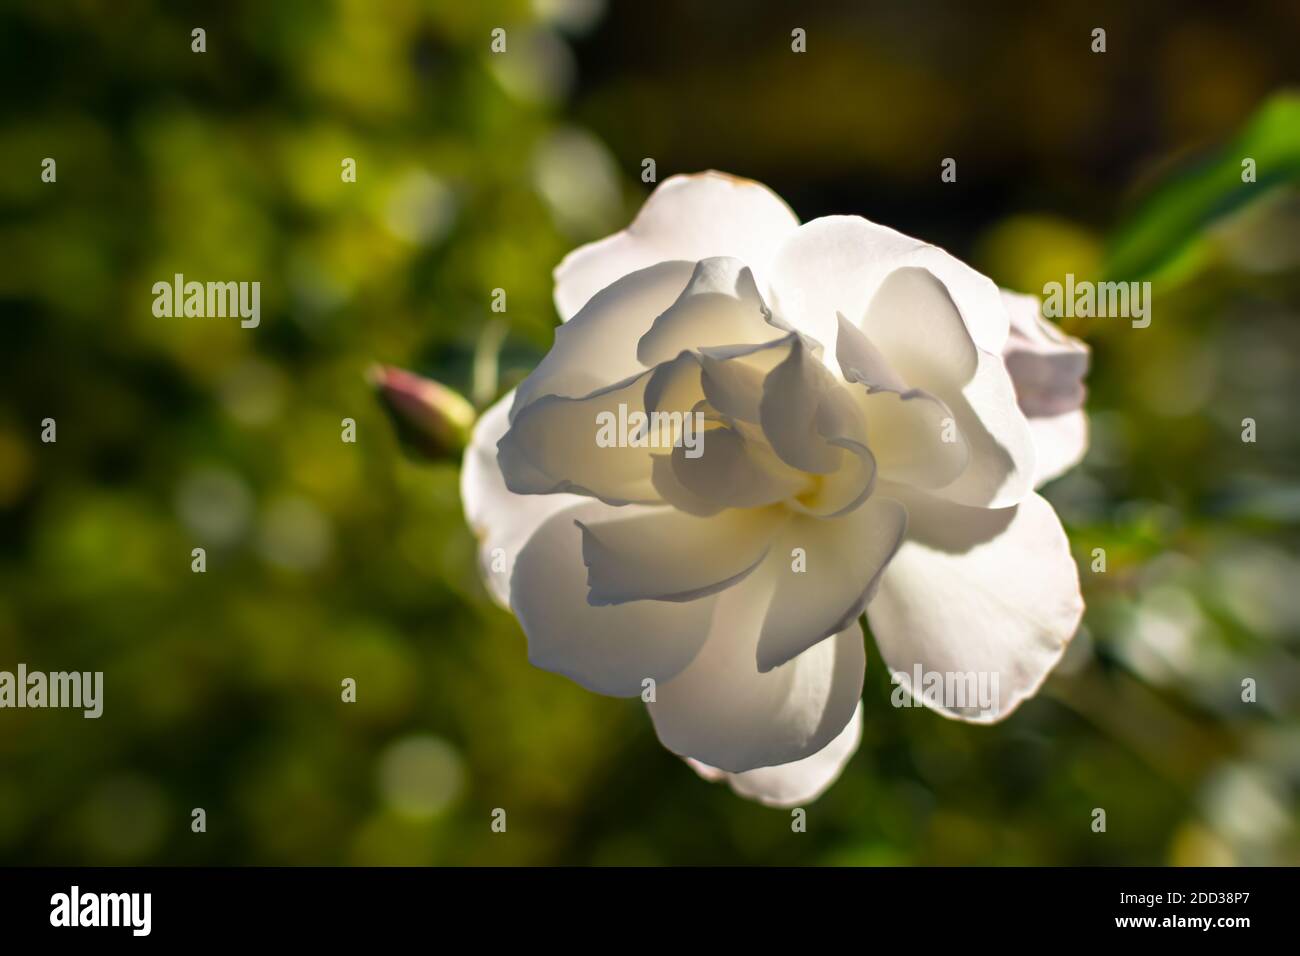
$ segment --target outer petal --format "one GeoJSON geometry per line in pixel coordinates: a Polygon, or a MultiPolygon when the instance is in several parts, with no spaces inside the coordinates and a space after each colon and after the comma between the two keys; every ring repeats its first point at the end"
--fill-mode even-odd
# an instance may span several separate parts
{"type": "Polygon", "coordinates": [[[866,313],[867,307],[886,278],[901,267],[921,267],[939,278],[956,304],[976,346],[1000,355],[1008,333],[1008,319],[997,288],[991,281],[941,249],[856,216],[833,216],[817,219],[802,226],[787,239],[772,265],[770,306],[789,323],[826,345],[829,354],[834,354],[837,311],[856,321],[866,313]]]}
{"type": "Polygon", "coordinates": [[[519,552],[542,523],[553,514],[587,499],[572,494],[532,495],[515,494],[507,488],[498,463],[497,444],[508,428],[508,413],[515,397],[512,391],[483,413],[474,427],[461,472],[461,496],[467,522],[479,540],[480,569],[489,592],[500,605],[508,607],[511,576],[519,552]],[[493,560],[498,548],[500,560],[493,560]]]}
{"type": "Polygon", "coordinates": [[[1077,572],[1064,531],[1049,503],[1033,493],[1015,507],[997,510],[963,507],[915,492],[904,497],[910,515],[908,537],[891,562],[868,609],[868,618],[887,666],[909,687],[917,664],[926,672],[998,675],[998,699],[990,714],[969,706],[963,710],[935,707],[947,716],[987,723],[1002,719],[1036,691],[1061,656],[1078,626],[1084,608],[1077,572]]]}
{"type": "Polygon", "coordinates": [[[756,662],[757,645],[766,607],[766,585],[751,576],[718,596],[713,628],[698,657],[675,678],[658,686],[656,700],[647,705],[662,744],[676,753],[734,773],[801,760],[821,750],[845,728],[860,698],[866,659],[860,629],[856,621],[830,639],[822,641],[779,668],[760,674],[756,662]]]}
{"type": "Polygon", "coordinates": [[[860,703],[848,724],[826,747],[811,756],[791,763],[757,769],[736,774],[721,771],[693,759],[686,762],[705,779],[712,782],[725,779],[736,793],[769,806],[787,808],[813,802],[837,779],[859,746],[862,730],[862,707],[860,703]]]}
{"type": "Polygon", "coordinates": [[[582,559],[582,533],[578,521],[596,521],[628,513],[644,513],[642,508],[617,509],[597,502],[586,501],[552,515],[538,528],[518,555],[511,586],[511,605],[528,638],[529,659],[535,666],[568,676],[590,690],[614,696],[640,695],[644,678],[668,682],[692,661],[708,636],[715,607],[716,595],[689,602],[635,601],[614,606],[595,607],[588,603],[587,573],[582,559]]]}
{"type": "Polygon", "coordinates": [[[752,269],[760,284],[765,284],[770,261],[783,240],[798,227],[798,220],[788,206],[768,188],[755,182],[711,171],[699,174],[670,176],[653,191],[628,229],[570,253],[555,270],[555,304],[562,318],[567,321],[596,293],[621,276],[659,262],[674,259],[695,261],[716,256],[729,256],[742,260],[752,269]]]}
{"type": "Polygon", "coordinates": [[[1015,387],[1020,407],[1028,418],[1037,453],[1037,464],[1034,484],[1038,486],[1068,470],[1082,459],[1088,444],[1087,421],[1082,409],[1087,394],[1083,381],[1089,367],[1089,350],[1086,344],[1065,334],[1041,317],[1038,297],[1003,291],[1003,298],[1011,321],[1011,331],[1004,353],[1004,360],[1015,387]]]}
{"type": "Polygon", "coordinates": [[[1029,418],[1029,428],[1034,441],[1037,459],[1034,487],[1038,487],[1069,471],[1083,459],[1089,443],[1088,419],[1085,413],[1081,410],[1051,417],[1029,418]]]}

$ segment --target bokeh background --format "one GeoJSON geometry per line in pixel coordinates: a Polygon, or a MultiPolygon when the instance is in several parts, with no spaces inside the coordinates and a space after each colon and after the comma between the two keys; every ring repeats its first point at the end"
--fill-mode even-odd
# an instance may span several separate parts
{"type": "Polygon", "coordinates": [[[1223,864],[1300,862],[1300,559],[1297,407],[1300,346],[1300,60],[1300,5],[1263,0],[1126,4],[819,3],[359,0],[193,3],[8,0],[0,11],[0,310],[0,669],[104,670],[105,713],[0,710],[0,863],[143,864],[1223,864]],[[839,783],[810,808],[807,833],[791,833],[790,818],[706,783],[658,745],[639,702],[602,698],[527,664],[522,632],[482,589],[457,495],[458,466],[407,452],[364,376],[373,360],[415,369],[486,403],[521,378],[546,351],[555,325],[549,272],[570,247],[624,226],[644,197],[643,158],[660,176],[714,167],[768,182],[804,217],[854,212],[947,247],[1009,288],[1032,292],[1066,273],[1155,283],[1151,328],[1105,319],[1065,323],[1092,345],[1092,448],[1083,466],[1046,489],[1069,529],[1089,605],[1083,630],[1045,691],[996,728],[972,727],[889,705],[889,679],[870,641],[864,742],[839,783]],[[172,275],[262,282],[262,323],[153,317],[151,285],[172,275]],[[940,183],[941,158],[958,159],[958,182],[940,183]],[[507,29],[507,54],[489,54],[494,27],[507,29]],[[488,310],[495,287],[509,290],[505,316],[488,310]],[[42,418],[57,419],[57,444],[40,443],[42,418]],[[341,158],[357,159],[357,183],[340,182],[341,158]],[[357,703],[340,702],[341,678],[357,679],[357,703]],[[40,182],[42,158],[57,159],[57,184],[40,182]],[[489,830],[494,807],[508,810],[507,834],[489,830]],[[807,30],[807,54],[790,52],[792,28],[807,30]],[[207,53],[190,52],[192,28],[207,29],[207,53]],[[1258,161],[1258,183],[1240,182],[1245,156],[1258,161]],[[207,548],[207,573],[190,573],[195,546],[207,548]],[[207,833],[190,832],[193,807],[207,810],[207,833]],[[343,417],[357,421],[357,443],[339,440],[343,417]],[[1107,53],[1089,51],[1097,26],[1107,29],[1107,53]],[[1107,549],[1106,573],[1089,571],[1096,547],[1107,549]],[[1242,703],[1245,677],[1258,682],[1258,701],[1242,703]],[[1245,417],[1257,421],[1257,442],[1240,440],[1245,417]],[[1107,810],[1107,833],[1090,829],[1096,807],[1107,810]]]}

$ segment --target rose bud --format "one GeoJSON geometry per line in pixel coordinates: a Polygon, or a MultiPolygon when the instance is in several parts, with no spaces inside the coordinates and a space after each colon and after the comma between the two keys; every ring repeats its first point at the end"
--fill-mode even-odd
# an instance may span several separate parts
{"type": "Polygon", "coordinates": [[[411,450],[421,456],[433,460],[456,459],[466,446],[476,417],[475,409],[465,397],[443,384],[393,366],[374,365],[366,375],[388,410],[403,443],[411,450]]]}

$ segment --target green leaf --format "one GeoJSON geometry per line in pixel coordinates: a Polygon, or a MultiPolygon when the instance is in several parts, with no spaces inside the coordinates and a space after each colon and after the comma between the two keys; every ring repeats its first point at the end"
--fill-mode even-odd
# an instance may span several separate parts
{"type": "Polygon", "coordinates": [[[1220,149],[1181,168],[1160,184],[1115,232],[1108,247],[1103,270],[1108,279],[1133,281],[1146,280],[1181,282],[1199,269],[1208,259],[1212,247],[1205,228],[1272,193],[1275,189],[1300,182],[1300,92],[1288,91],[1271,97],[1256,113],[1236,137],[1220,149]],[[1257,182],[1242,182],[1243,161],[1246,157],[1255,160],[1257,182]]]}

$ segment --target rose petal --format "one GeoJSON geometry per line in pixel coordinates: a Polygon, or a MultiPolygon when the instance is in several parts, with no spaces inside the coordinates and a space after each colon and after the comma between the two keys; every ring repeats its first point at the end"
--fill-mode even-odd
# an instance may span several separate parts
{"type": "Polygon", "coordinates": [[[695,406],[702,399],[697,358],[685,353],[671,361],[580,398],[547,395],[516,409],[510,428],[498,444],[499,463],[508,488],[519,494],[548,494],[568,492],[595,497],[612,505],[661,502],[653,481],[653,456],[690,439],[684,429],[696,427],[695,406]]]}
{"type": "Polygon", "coordinates": [[[620,277],[599,292],[568,323],[557,328],[551,349],[534,371],[519,385],[511,419],[523,407],[543,396],[581,397],[643,371],[646,367],[637,359],[637,342],[651,326],[656,316],[672,305],[688,282],[694,268],[692,262],[666,261],[620,277]]]}
{"type": "Polygon", "coordinates": [[[790,509],[801,514],[827,519],[836,518],[849,513],[860,507],[874,489],[877,476],[877,465],[874,457],[866,445],[847,438],[830,438],[827,442],[840,453],[840,465],[829,473],[804,477],[811,485],[785,502],[790,509]]]}
{"type": "Polygon", "coordinates": [[[735,793],[772,807],[789,808],[814,801],[837,779],[859,746],[862,730],[862,707],[860,703],[848,724],[828,745],[813,755],[792,763],[760,768],[736,774],[721,771],[693,759],[685,761],[703,778],[710,781],[726,780],[735,793]]]}
{"type": "MultiPolygon", "coordinates": [[[[921,389],[943,402],[950,410],[964,449],[952,449],[947,464],[951,467],[965,457],[965,467],[948,471],[952,481],[939,494],[958,503],[999,508],[1016,503],[1031,490],[1035,464],[1032,439],[1016,400],[1010,377],[997,355],[976,347],[948,287],[928,269],[900,268],[885,277],[867,309],[862,323],[864,334],[910,387],[921,389]]],[[[931,473],[929,481],[910,480],[923,487],[936,488],[937,473],[931,473]]],[[[927,411],[920,404],[910,411],[927,411]]]]}
{"type": "Polygon", "coordinates": [[[1004,359],[1015,388],[1019,405],[1028,418],[1037,458],[1034,484],[1036,488],[1063,473],[1083,459],[1088,444],[1088,426],[1082,407],[1087,394],[1083,381],[1089,366],[1089,351],[1086,344],[1065,334],[1041,317],[1038,298],[1004,291],[1003,296],[1011,321],[1011,332],[1004,353],[1004,359]]]}
{"type": "Polygon", "coordinates": [[[640,430],[631,428],[632,413],[646,415],[645,392],[653,372],[647,371],[578,399],[547,395],[517,409],[509,429],[498,444],[498,461],[508,489],[518,494],[544,495],[565,492],[594,497],[610,504],[653,503],[660,501],[652,482],[652,445],[631,445],[640,430]],[[601,431],[609,429],[611,444],[603,446],[597,441],[601,431]],[[624,436],[620,422],[629,424],[624,436]]]}
{"type": "Polygon", "coordinates": [[[733,773],[801,760],[823,749],[847,724],[860,698],[866,659],[860,629],[856,621],[831,638],[822,641],[784,665],[762,674],[756,666],[757,645],[766,603],[764,585],[751,576],[717,596],[713,628],[698,656],[676,677],[657,686],[656,700],[647,705],[660,740],[671,751],[733,773]]]}
{"type": "Polygon", "coordinates": [[[674,449],[671,455],[671,476],[661,471],[655,471],[655,485],[668,503],[674,503],[677,490],[683,491],[684,510],[694,513],[695,502],[703,503],[711,514],[723,508],[758,508],[777,503],[802,492],[809,484],[808,479],[783,464],[760,442],[748,440],[738,429],[719,427],[707,429],[698,444],[699,453],[695,458],[685,446],[674,449]]]}
{"type": "Polygon", "coordinates": [[[1015,507],[997,510],[963,507],[915,491],[903,498],[909,514],[908,537],[887,568],[866,614],[886,664],[909,688],[916,664],[926,672],[997,675],[999,695],[990,713],[975,707],[935,707],[944,715],[979,722],[992,722],[1003,718],[1034,693],[1061,656],[1079,623],[1083,609],[1077,570],[1064,531],[1051,506],[1037,494],[1030,494],[1015,507]]]}
{"type": "Polygon", "coordinates": [[[866,390],[855,394],[866,418],[868,440],[882,479],[927,488],[939,488],[950,483],[964,471],[970,459],[970,447],[957,427],[951,411],[943,401],[920,388],[911,388],[861,330],[840,314],[837,347],[837,361],[846,380],[852,386],[862,385],[866,390]]]}
{"type": "Polygon", "coordinates": [[[760,421],[760,406],[765,378],[783,361],[789,357],[792,345],[797,336],[788,334],[767,343],[704,348],[700,354],[703,393],[712,407],[728,418],[756,424],[760,421]]]}
{"type": "Polygon", "coordinates": [[[972,340],[979,347],[999,355],[1008,333],[1008,319],[995,284],[941,249],[856,216],[827,216],[803,225],[787,238],[772,265],[769,304],[786,322],[830,347],[836,342],[837,311],[853,319],[866,315],[868,305],[886,278],[900,268],[918,267],[929,271],[943,283],[959,310],[972,340]]]}
{"type": "Polygon", "coordinates": [[[907,390],[907,385],[880,350],[872,343],[862,331],[841,313],[837,313],[836,359],[845,380],[852,384],[862,384],[873,389],[888,389],[899,392],[907,390]]]}
{"type": "Polygon", "coordinates": [[[625,274],[668,259],[696,261],[717,256],[731,256],[749,265],[761,286],[765,286],[769,263],[782,241],[798,227],[798,220],[788,206],[768,188],[755,182],[710,171],[702,174],[670,176],[652,192],[628,229],[570,253],[555,270],[555,304],[563,320],[573,316],[594,294],[625,274]]]}
{"type": "Polygon", "coordinates": [[[970,449],[966,467],[952,483],[937,490],[935,494],[957,503],[979,507],[1000,508],[1015,504],[1031,493],[1036,466],[1036,452],[1028,424],[1015,399],[1014,389],[1001,359],[981,349],[978,353],[978,363],[974,376],[959,392],[941,392],[936,395],[951,409],[957,430],[970,449]]]}
{"type": "Polygon", "coordinates": [[[675,470],[673,454],[658,454],[653,456],[652,483],[664,502],[687,514],[703,517],[713,516],[728,506],[724,501],[712,500],[697,494],[683,485],[675,470]]]}
{"type": "Polygon", "coordinates": [[[497,444],[508,428],[508,414],[515,395],[511,392],[485,411],[474,427],[461,472],[460,489],[467,522],[479,540],[479,559],[482,575],[490,593],[499,604],[508,607],[511,575],[518,553],[541,524],[554,513],[584,501],[581,496],[565,494],[543,495],[523,495],[512,492],[507,488],[498,463],[497,444]]]}
{"type": "Polygon", "coordinates": [[[595,607],[588,603],[587,571],[582,558],[582,531],[576,521],[594,522],[620,515],[620,510],[596,502],[584,501],[553,514],[537,529],[520,552],[514,569],[510,603],[527,636],[530,662],[540,668],[567,676],[595,693],[627,697],[640,695],[646,678],[662,683],[670,680],[691,662],[709,635],[716,597],[711,595],[692,602],[635,601],[615,606],[595,607]]]}
{"type": "Polygon", "coordinates": [[[827,475],[844,465],[843,449],[831,444],[830,438],[850,438],[862,444],[866,437],[849,394],[839,386],[809,346],[795,334],[784,341],[790,353],[765,377],[759,407],[759,416],[763,432],[777,456],[788,465],[804,472],[827,475]]]}
{"type": "Polygon", "coordinates": [[[921,267],[898,268],[884,278],[862,317],[860,327],[864,335],[908,385],[941,394],[960,388],[974,375],[977,363],[976,346],[956,305],[944,284],[931,272],[921,267]]]}
{"type": "Polygon", "coordinates": [[[1034,485],[1038,487],[1068,471],[1080,462],[1086,454],[1089,442],[1088,418],[1082,410],[1051,417],[1035,417],[1027,419],[1036,450],[1036,467],[1034,485]]]}
{"type": "Polygon", "coordinates": [[[767,342],[783,331],[769,322],[770,315],[755,284],[751,270],[738,259],[716,257],[699,261],[686,288],[672,305],[660,314],[638,343],[637,355],[643,365],[651,366],[667,360],[686,350],[693,351],[708,347],[767,342]]]}
{"type": "Polygon", "coordinates": [[[762,560],[778,527],[788,519],[782,509],[731,509],[711,517],[699,517],[660,507],[629,517],[618,516],[600,522],[580,523],[583,536],[583,560],[588,570],[589,604],[600,606],[648,599],[662,601],[691,601],[727,588],[750,573],[762,560]]]}
{"type": "Polygon", "coordinates": [[[918,388],[900,392],[882,389],[869,392],[861,398],[867,420],[868,443],[875,457],[880,478],[926,489],[938,489],[950,485],[970,464],[971,450],[952,412],[943,401],[918,388]]]}
{"type": "Polygon", "coordinates": [[[1003,355],[1022,409],[1028,417],[1053,417],[1080,409],[1087,397],[1083,381],[1089,367],[1089,349],[1085,343],[1067,335],[1041,317],[1038,297],[1004,292],[1003,297],[1011,321],[1011,331],[1003,355]]]}
{"type": "Polygon", "coordinates": [[[855,510],[835,519],[823,520],[798,516],[783,528],[772,545],[770,555],[754,576],[766,585],[765,613],[754,658],[761,673],[773,670],[856,621],[876,591],[883,573],[904,539],[908,516],[901,502],[875,494],[855,510]],[[795,548],[802,552],[797,564],[795,548]]]}

